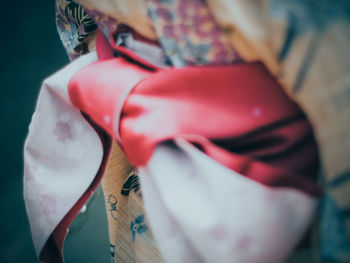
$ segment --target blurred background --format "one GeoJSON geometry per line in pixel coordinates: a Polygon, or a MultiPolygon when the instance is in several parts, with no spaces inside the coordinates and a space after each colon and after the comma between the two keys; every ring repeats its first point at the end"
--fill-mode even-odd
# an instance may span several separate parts
{"type": "MultiPolygon", "coordinates": [[[[0,145],[1,149],[0,220],[0,263],[37,262],[32,243],[29,225],[24,206],[22,176],[23,167],[22,160],[22,151],[24,142],[42,80],[62,67],[69,62],[66,54],[60,41],[56,30],[54,1],[7,1],[1,5],[3,19],[1,40],[0,87],[0,108],[1,128],[0,145]]],[[[74,262],[109,262],[109,245],[106,218],[102,192],[100,188],[88,203],[88,208],[84,214],[79,215],[70,230],[65,247],[65,258],[67,263],[74,262]]]]}

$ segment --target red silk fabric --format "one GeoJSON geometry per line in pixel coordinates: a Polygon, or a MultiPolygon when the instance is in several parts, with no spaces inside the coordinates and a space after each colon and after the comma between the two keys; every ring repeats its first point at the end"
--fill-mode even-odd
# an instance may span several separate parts
{"type": "MultiPolygon", "coordinates": [[[[203,67],[190,67],[178,69],[160,69],[143,63],[132,53],[131,61],[122,57],[101,60],[84,68],[73,77],[69,85],[69,93],[73,104],[88,115],[113,137],[117,137],[130,161],[137,166],[146,165],[155,147],[159,143],[183,136],[212,158],[231,169],[254,180],[269,186],[292,187],[316,196],[321,192],[313,181],[316,175],[318,163],[317,147],[312,135],[311,126],[297,105],[291,101],[274,78],[261,63],[255,63],[227,66],[203,67]]],[[[108,54],[107,45],[100,45],[100,54],[108,54]]],[[[130,59],[126,50],[121,47],[116,47],[121,54],[130,59]]]]}

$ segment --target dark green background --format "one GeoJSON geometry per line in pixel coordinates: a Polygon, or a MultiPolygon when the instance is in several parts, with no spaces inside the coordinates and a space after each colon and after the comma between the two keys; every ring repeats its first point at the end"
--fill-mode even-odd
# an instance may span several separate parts
{"type": "MultiPolygon", "coordinates": [[[[22,159],[22,150],[28,127],[42,80],[68,63],[68,59],[56,31],[54,1],[1,1],[1,11],[2,22],[1,31],[0,96],[0,113],[1,127],[0,146],[1,150],[0,219],[0,263],[27,262],[37,262],[34,252],[30,234],[29,225],[25,210],[23,196],[22,172],[23,168],[22,159]]],[[[72,227],[66,242],[65,253],[66,262],[109,262],[108,238],[105,213],[101,189],[99,189],[93,199],[89,202],[87,212],[78,218],[72,227]]]]}

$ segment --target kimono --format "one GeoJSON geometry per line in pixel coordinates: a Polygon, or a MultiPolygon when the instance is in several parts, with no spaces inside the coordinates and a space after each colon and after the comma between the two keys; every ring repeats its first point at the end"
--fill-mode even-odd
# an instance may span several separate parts
{"type": "Polygon", "coordinates": [[[62,249],[68,226],[102,180],[109,224],[112,262],[283,262],[292,252],[302,248],[314,249],[321,260],[346,261],[349,257],[346,214],[347,200],[347,156],[349,145],[346,98],[342,102],[339,94],[347,93],[342,81],[329,98],[327,86],[315,91],[316,85],[337,76],[341,79],[349,68],[347,54],[331,57],[336,70],[328,72],[318,47],[333,53],[342,49],[348,28],[347,4],[328,4],[327,0],[321,8],[315,2],[283,1],[214,1],[175,1],[138,0],[126,1],[56,0],[56,17],[58,32],[72,62],[43,82],[25,146],[24,194],[36,252],[42,262],[63,262],[62,249]],[[319,247],[310,241],[310,226],[315,217],[322,191],[317,184],[319,151],[327,184],[321,208],[321,229],[316,237],[319,247]],[[319,8],[320,17],[314,19],[309,11],[313,7],[319,8]],[[331,8],[334,19],[328,23],[330,14],[323,14],[325,7],[331,8]],[[333,119],[333,107],[339,107],[340,115],[333,119]],[[319,112],[324,105],[327,118],[319,112]],[[331,127],[323,128],[331,120],[331,127]],[[343,121],[341,126],[334,126],[339,121],[343,121]]]}

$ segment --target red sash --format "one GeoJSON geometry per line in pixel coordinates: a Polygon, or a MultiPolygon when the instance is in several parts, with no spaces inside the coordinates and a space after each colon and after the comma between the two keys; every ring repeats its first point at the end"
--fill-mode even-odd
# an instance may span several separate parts
{"type": "MultiPolygon", "coordinates": [[[[313,181],[317,173],[318,161],[317,147],[312,134],[312,128],[299,107],[288,97],[275,79],[261,63],[255,63],[226,66],[159,69],[142,60],[122,47],[115,47],[124,57],[108,58],[109,46],[104,42],[99,44],[99,56],[105,58],[84,68],[73,77],[69,85],[69,93],[73,104],[91,117],[93,121],[99,125],[112,136],[117,138],[129,159],[136,166],[145,165],[150,158],[155,147],[159,143],[171,140],[178,136],[183,137],[194,144],[215,160],[241,174],[269,186],[292,187],[314,195],[320,194],[319,189],[313,181]]],[[[106,41],[99,37],[99,42],[106,41]]]]}
{"type": "MultiPolygon", "coordinates": [[[[123,47],[116,46],[112,48],[99,31],[97,41],[97,49],[99,61],[89,65],[74,75],[69,84],[69,94],[73,104],[110,135],[117,139],[131,162],[137,166],[145,165],[150,158],[155,147],[159,143],[172,140],[177,137],[183,137],[220,163],[242,175],[266,185],[276,187],[291,187],[315,196],[321,193],[315,182],[319,162],[317,148],[310,124],[300,109],[286,94],[274,78],[261,63],[255,63],[226,66],[204,67],[190,67],[178,69],[161,69],[149,63],[123,47]],[[117,58],[113,58],[113,49],[123,56],[117,58]]],[[[99,182],[107,160],[109,144],[109,140],[101,138],[106,152],[99,172],[94,181],[76,204],[56,228],[42,251],[40,258],[46,261],[62,261],[61,253],[67,228],[99,182]]]]}

